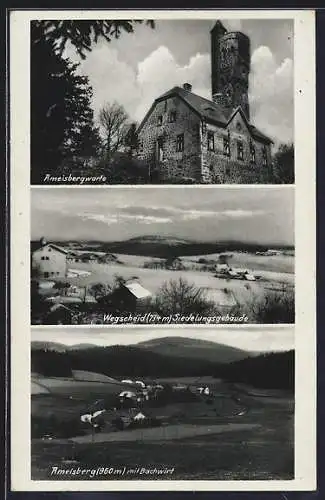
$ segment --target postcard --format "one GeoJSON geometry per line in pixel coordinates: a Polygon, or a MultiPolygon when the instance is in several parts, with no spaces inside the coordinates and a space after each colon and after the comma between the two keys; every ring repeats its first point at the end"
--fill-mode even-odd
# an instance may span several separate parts
{"type": "Polygon", "coordinates": [[[18,491],[308,491],[316,489],[316,352],[315,161],[315,18],[313,10],[146,10],[10,10],[10,143],[11,229],[10,442],[11,490],[18,491]]]}

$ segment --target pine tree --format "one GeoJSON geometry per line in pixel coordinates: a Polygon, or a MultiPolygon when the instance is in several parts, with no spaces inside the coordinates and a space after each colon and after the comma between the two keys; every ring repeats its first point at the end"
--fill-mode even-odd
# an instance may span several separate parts
{"type": "Polygon", "coordinates": [[[46,173],[51,173],[59,167],[64,158],[76,155],[95,155],[100,143],[98,130],[94,127],[93,112],[91,108],[92,89],[89,84],[88,78],[77,73],[78,64],[73,63],[57,54],[55,50],[54,42],[46,39],[42,31],[42,26],[38,23],[32,23],[31,32],[31,154],[32,182],[40,182],[46,173]]]}

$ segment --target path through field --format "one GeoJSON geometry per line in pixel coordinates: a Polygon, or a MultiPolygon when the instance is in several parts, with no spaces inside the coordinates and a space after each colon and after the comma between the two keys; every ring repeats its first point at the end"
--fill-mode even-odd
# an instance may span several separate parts
{"type": "Polygon", "coordinates": [[[190,424],[172,425],[164,426],[156,428],[139,429],[127,430],[123,431],[97,434],[92,437],[91,435],[81,436],[71,438],[71,441],[79,444],[92,442],[101,443],[107,442],[146,441],[150,442],[157,441],[163,442],[164,441],[181,439],[211,434],[217,434],[230,431],[252,430],[261,426],[257,424],[227,423],[229,424],[203,425],[194,425],[190,424]]]}

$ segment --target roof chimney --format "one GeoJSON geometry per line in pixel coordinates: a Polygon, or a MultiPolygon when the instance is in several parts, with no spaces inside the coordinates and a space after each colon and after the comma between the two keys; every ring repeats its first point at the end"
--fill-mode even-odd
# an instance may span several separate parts
{"type": "Polygon", "coordinates": [[[193,91],[192,90],[192,85],[188,83],[184,83],[183,85],[183,89],[189,92],[193,91]]]}

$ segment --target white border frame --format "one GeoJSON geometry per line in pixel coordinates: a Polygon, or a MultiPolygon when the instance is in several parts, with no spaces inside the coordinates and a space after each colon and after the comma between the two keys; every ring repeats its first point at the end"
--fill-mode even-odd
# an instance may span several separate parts
{"type": "MultiPolygon", "coordinates": [[[[195,10],[79,11],[73,10],[11,10],[10,15],[10,85],[11,120],[10,127],[11,153],[11,401],[11,490],[16,491],[218,491],[307,491],[316,489],[316,253],[315,146],[315,20],[314,10],[195,10]],[[123,18],[133,19],[190,19],[194,18],[245,19],[294,19],[295,27],[294,51],[295,91],[295,148],[296,170],[295,205],[296,254],[296,362],[295,479],[290,481],[129,481],[31,481],[30,474],[30,342],[31,338],[29,285],[30,279],[30,188],[29,184],[30,166],[30,143],[29,139],[30,119],[30,88],[29,21],[33,19],[82,18],[86,19],[123,18]]],[[[112,186],[96,186],[96,188],[111,189],[112,186]]],[[[79,186],[69,186],[73,189],[83,188],[79,186]]],[[[160,189],[170,189],[169,185],[160,189]]]]}

